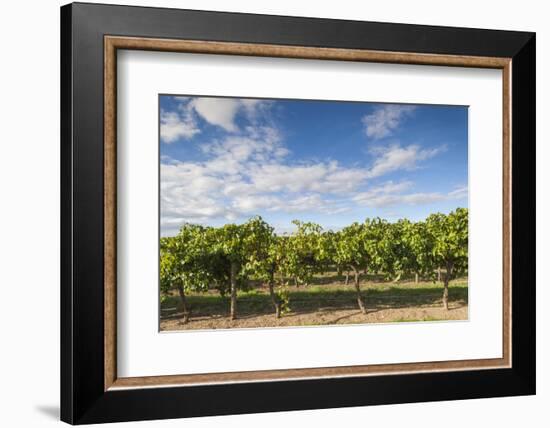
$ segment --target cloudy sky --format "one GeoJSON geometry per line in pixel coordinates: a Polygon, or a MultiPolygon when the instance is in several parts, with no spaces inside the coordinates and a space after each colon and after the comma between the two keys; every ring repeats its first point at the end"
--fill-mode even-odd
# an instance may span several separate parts
{"type": "Polygon", "coordinates": [[[362,221],[367,217],[379,216],[393,221],[399,218],[422,219],[433,212],[449,212],[457,207],[467,207],[467,107],[316,101],[169,96],[161,95],[160,99],[161,231],[163,236],[175,234],[184,222],[214,225],[244,221],[255,215],[260,215],[281,233],[292,230],[291,219],[317,222],[326,228],[336,229],[355,221],[362,221]]]}

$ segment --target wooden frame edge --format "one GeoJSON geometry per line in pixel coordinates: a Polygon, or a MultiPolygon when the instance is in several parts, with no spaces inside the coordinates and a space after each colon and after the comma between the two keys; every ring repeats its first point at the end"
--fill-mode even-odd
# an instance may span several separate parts
{"type": "Polygon", "coordinates": [[[107,35],[104,39],[105,43],[115,49],[141,50],[230,55],[308,59],[373,62],[424,65],[436,65],[483,68],[504,68],[509,62],[510,58],[438,54],[433,54],[355,49],[265,44],[188,40],[114,36],[107,35]]]}
{"type": "Polygon", "coordinates": [[[503,120],[502,124],[503,128],[503,169],[502,173],[503,181],[503,214],[502,218],[503,224],[503,304],[503,357],[506,362],[508,368],[512,367],[512,267],[512,183],[512,125],[512,60],[508,60],[502,69],[503,93],[503,120]]]}
{"type": "Polygon", "coordinates": [[[188,386],[211,384],[292,380],[318,378],[355,377],[443,371],[462,371],[474,369],[494,369],[511,367],[512,328],[511,311],[511,194],[512,175],[511,154],[511,83],[512,75],[511,58],[393,52],[367,50],[205,41],[113,36],[105,35],[104,41],[104,241],[104,390],[152,387],[188,386]],[[503,358],[431,362],[272,370],[239,372],[117,378],[116,357],[116,60],[117,49],[141,50],[288,58],[447,66],[502,69],[503,75],[503,358]]]}
{"type": "Polygon", "coordinates": [[[116,356],[116,268],[116,235],[117,219],[116,196],[117,190],[116,113],[116,47],[105,39],[104,48],[104,176],[104,389],[107,390],[116,380],[117,367],[116,356]]]}
{"type": "Polygon", "coordinates": [[[317,379],[328,378],[359,377],[382,375],[396,375],[427,372],[460,371],[475,369],[495,369],[508,367],[503,357],[499,359],[465,360],[433,362],[371,365],[293,369],[287,369],[254,371],[198,374],[136,377],[118,378],[109,388],[110,390],[129,389],[145,387],[193,386],[213,384],[258,382],[267,381],[287,381],[317,378],[317,379]]]}

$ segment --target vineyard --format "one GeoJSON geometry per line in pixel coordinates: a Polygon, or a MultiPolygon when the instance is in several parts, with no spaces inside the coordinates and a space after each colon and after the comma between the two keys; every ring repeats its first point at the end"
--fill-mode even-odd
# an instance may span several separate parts
{"type": "Polygon", "coordinates": [[[229,224],[219,227],[185,224],[176,236],[160,238],[160,257],[161,329],[256,327],[397,321],[467,319],[468,209],[458,208],[449,214],[432,214],[424,221],[414,222],[404,219],[392,223],[379,218],[367,219],[362,223],[354,223],[337,231],[325,230],[316,223],[294,221],[295,232],[279,235],[260,217],[254,217],[242,224],[229,224]]]}

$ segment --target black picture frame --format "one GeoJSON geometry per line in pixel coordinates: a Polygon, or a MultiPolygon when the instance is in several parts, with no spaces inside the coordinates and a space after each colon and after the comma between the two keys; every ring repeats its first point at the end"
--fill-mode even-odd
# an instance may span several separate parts
{"type": "Polygon", "coordinates": [[[77,3],[61,7],[61,420],[77,424],[340,407],[535,394],[535,100],[535,33],[290,17],[77,3]],[[109,35],[359,49],[436,54],[503,57],[512,58],[512,355],[512,368],[298,380],[104,391],[104,246],[103,117],[104,35],[109,35]]]}

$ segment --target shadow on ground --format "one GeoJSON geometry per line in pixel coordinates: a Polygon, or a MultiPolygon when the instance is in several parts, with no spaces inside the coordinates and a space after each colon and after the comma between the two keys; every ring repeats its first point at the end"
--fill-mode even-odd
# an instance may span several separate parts
{"type": "MultiPolygon", "coordinates": [[[[284,315],[288,317],[322,311],[349,310],[357,309],[357,298],[356,293],[352,286],[334,289],[316,286],[302,286],[298,287],[290,287],[289,293],[291,313],[284,315]]],[[[441,305],[443,287],[422,287],[415,286],[410,288],[401,286],[382,289],[365,287],[362,291],[363,300],[370,313],[385,309],[396,309],[414,306],[437,306],[441,305]]],[[[188,296],[188,302],[192,317],[204,317],[219,318],[228,316],[229,298],[214,294],[188,296]]],[[[273,305],[266,289],[259,288],[247,294],[240,295],[238,299],[238,310],[240,319],[246,319],[261,315],[273,313],[273,305]]],[[[449,289],[449,302],[454,303],[453,307],[461,307],[467,305],[468,299],[468,285],[451,285],[449,289]]],[[[162,304],[161,319],[177,319],[183,315],[177,311],[177,297],[170,297],[162,304]]]]}
{"type": "Polygon", "coordinates": [[[60,418],[60,410],[58,406],[52,405],[39,405],[35,407],[37,411],[43,414],[51,419],[59,420],[60,418]]]}

